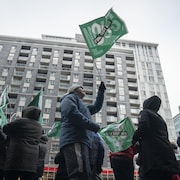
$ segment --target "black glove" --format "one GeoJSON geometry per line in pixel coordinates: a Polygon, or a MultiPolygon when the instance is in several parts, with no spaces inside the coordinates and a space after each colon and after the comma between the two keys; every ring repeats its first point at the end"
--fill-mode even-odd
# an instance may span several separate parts
{"type": "Polygon", "coordinates": [[[103,91],[103,93],[106,89],[105,85],[103,81],[102,80],[99,87],[99,91],[103,91]]]}

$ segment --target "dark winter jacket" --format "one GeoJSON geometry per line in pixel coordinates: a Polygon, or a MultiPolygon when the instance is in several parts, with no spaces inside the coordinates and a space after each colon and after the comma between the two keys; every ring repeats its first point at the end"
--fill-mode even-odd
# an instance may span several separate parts
{"type": "Polygon", "coordinates": [[[55,180],[60,180],[60,179],[64,180],[68,180],[68,176],[66,168],[65,160],[63,154],[60,152],[58,152],[55,157],[54,162],[55,164],[59,164],[58,165],[57,171],[55,176],[55,180]]]}
{"type": "Polygon", "coordinates": [[[133,137],[133,143],[137,142],[138,141],[140,142],[141,152],[142,164],[143,168],[143,172],[146,173],[151,170],[158,170],[162,172],[167,172],[178,173],[178,170],[177,163],[173,149],[168,139],[168,135],[167,126],[163,118],[157,113],[160,107],[161,103],[161,102],[160,98],[156,96],[153,96],[144,101],[143,106],[143,110],[140,112],[138,121],[139,121],[138,127],[133,137]]]}
{"type": "Polygon", "coordinates": [[[73,92],[63,97],[61,101],[61,122],[60,148],[61,148],[69,144],[76,143],[83,143],[91,147],[91,131],[97,132],[100,128],[98,124],[97,124],[92,120],[91,115],[92,115],[98,112],[101,108],[103,103],[104,97],[104,90],[99,89],[97,97],[95,103],[92,105],[85,105],[81,99],[74,93],[73,92]]]}
{"type": "Polygon", "coordinates": [[[0,170],[4,170],[5,161],[6,157],[6,141],[7,137],[3,132],[1,128],[0,129],[0,170]]]}
{"type": "Polygon", "coordinates": [[[104,147],[102,142],[98,134],[93,132],[92,133],[92,150],[90,152],[90,163],[92,167],[92,168],[95,172],[95,174],[100,174],[102,170],[102,168],[104,157],[104,147]]]}
{"type": "Polygon", "coordinates": [[[36,177],[42,177],[44,170],[45,157],[47,152],[47,147],[48,137],[46,135],[42,135],[40,139],[39,148],[39,153],[38,164],[36,173],[36,177]]]}
{"type": "Polygon", "coordinates": [[[3,131],[8,135],[9,141],[7,152],[6,162],[5,166],[5,170],[25,171],[30,172],[36,172],[37,168],[38,159],[39,151],[39,144],[40,138],[42,134],[42,128],[40,124],[39,125],[38,120],[41,110],[36,107],[31,106],[24,109],[22,113],[22,118],[17,119],[11,123],[7,124],[3,127],[3,131]]]}

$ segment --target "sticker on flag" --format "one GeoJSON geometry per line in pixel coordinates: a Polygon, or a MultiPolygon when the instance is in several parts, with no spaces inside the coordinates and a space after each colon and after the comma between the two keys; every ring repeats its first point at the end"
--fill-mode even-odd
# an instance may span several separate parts
{"type": "Polygon", "coordinates": [[[128,117],[125,118],[125,119],[117,121],[117,122],[110,124],[103,128],[98,131],[100,132],[98,132],[112,153],[113,152],[117,152],[122,151],[126,149],[132,145],[132,138],[135,131],[135,128],[130,118],[128,117]]]}
{"type": "Polygon", "coordinates": [[[111,8],[106,14],[105,16],[101,17],[84,24],[80,25],[79,25],[84,38],[86,42],[92,57],[95,59],[96,58],[100,57],[106,53],[119,38],[128,32],[127,28],[124,22],[111,8]]]}

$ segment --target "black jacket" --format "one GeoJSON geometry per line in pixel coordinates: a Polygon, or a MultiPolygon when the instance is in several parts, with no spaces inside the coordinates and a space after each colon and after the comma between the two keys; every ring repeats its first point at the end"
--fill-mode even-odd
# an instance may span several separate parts
{"type": "Polygon", "coordinates": [[[6,157],[6,141],[7,137],[6,136],[3,132],[1,128],[0,129],[0,170],[4,170],[5,161],[6,157]]]}
{"type": "Polygon", "coordinates": [[[28,107],[23,110],[23,118],[16,119],[16,120],[8,124],[7,124],[3,127],[3,131],[8,135],[9,141],[5,166],[5,170],[25,171],[30,172],[36,172],[37,168],[38,159],[39,151],[39,143],[42,132],[42,128],[38,121],[37,121],[40,114],[40,110],[38,108],[34,107],[28,107]]]}
{"type": "Polygon", "coordinates": [[[42,135],[40,139],[39,148],[39,153],[38,164],[37,168],[36,177],[42,177],[44,171],[44,167],[45,159],[47,151],[47,145],[48,139],[46,135],[42,135]]]}
{"type": "Polygon", "coordinates": [[[144,101],[143,106],[143,110],[140,112],[138,121],[139,121],[137,130],[136,130],[134,135],[133,138],[133,144],[138,141],[140,142],[141,152],[142,164],[143,168],[143,172],[146,173],[151,170],[156,170],[175,173],[178,173],[179,169],[178,170],[177,162],[175,156],[174,151],[169,141],[168,136],[167,126],[163,118],[157,113],[160,107],[161,103],[161,102],[160,98],[156,96],[152,96],[152,97],[144,101]]]}

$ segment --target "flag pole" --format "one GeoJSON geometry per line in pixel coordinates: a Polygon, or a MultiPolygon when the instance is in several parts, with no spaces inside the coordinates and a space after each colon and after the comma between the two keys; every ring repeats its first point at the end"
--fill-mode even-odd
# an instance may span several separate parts
{"type": "Polygon", "coordinates": [[[98,73],[100,80],[101,81],[102,81],[100,73],[96,65],[96,61],[93,59],[95,62],[95,66],[96,70],[98,73]]]}

